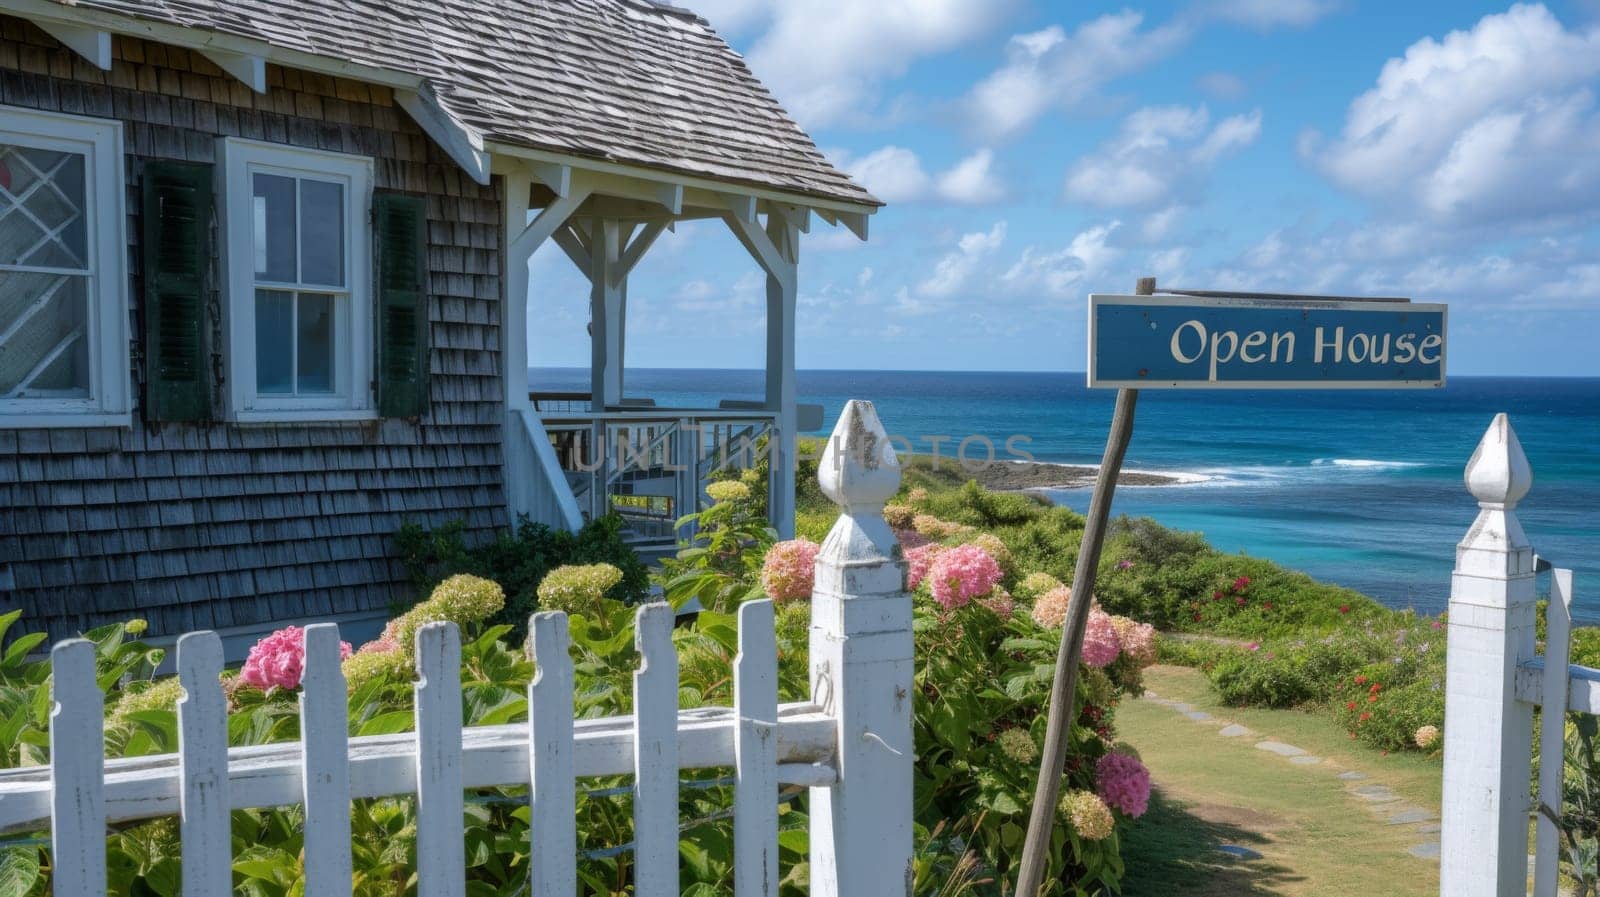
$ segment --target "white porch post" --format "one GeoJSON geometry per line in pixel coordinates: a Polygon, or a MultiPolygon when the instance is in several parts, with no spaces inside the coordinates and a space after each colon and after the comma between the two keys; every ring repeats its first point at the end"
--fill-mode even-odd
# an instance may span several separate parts
{"type": "Polygon", "coordinates": [[[596,218],[591,230],[589,279],[591,283],[591,379],[593,410],[600,414],[606,407],[620,404],[622,397],[624,286],[620,264],[622,245],[621,225],[616,219],[596,218]]]}
{"type": "Polygon", "coordinates": [[[894,534],[881,514],[884,503],[899,488],[900,464],[870,401],[848,402],[820,461],[818,478],[823,491],[843,510],[816,558],[810,638],[812,699],[838,720],[837,783],[811,789],[810,882],[813,897],[889,897],[910,894],[912,869],[913,747],[911,716],[914,665],[911,597],[905,590],[905,570],[894,534]]]}
{"type": "Polygon", "coordinates": [[[523,167],[517,166],[503,174],[503,237],[505,248],[503,264],[504,298],[501,320],[501,338],[507,408],[513,410],[531,407],[527,382],[528,356],[526,321],[529,298],[529,266],[534,245],[527,248],[527,255],[514,251],[512,242],[529,228],[531,177],[523,167]]]}
{"type": "Polygon", "coordinates": [[[769,516],[781,539],[793,539],[795,523],[796,406],[797,401],[796,336],[797,269],[799,242],[799,230],[787,217],[774,213],[768,216],[766,231],[780,261],[768,272],[766,322],[767,331],[765,400],[767,409],[777,413],[776,432],[769,439],[769,516]]]}
{"type": "Polygon", "coordinates": [[[1444,748],[1440,894],[1449,897],[1508,897],[1526,894],[1532,725],[1532,705],[1516,700],[1514,686],[1518,665],[1535,657],[1535,555],[1513,511],[1532,484],[1532,471],[1506,415],[1497,414],[1465,469],[1465,483],[1482,509],[1458,549],[1449,605],[1444,748]]]}

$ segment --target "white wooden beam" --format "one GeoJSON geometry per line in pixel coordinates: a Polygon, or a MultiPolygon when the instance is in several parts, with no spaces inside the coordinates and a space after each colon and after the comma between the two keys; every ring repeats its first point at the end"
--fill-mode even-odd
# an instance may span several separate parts
{"type": "Polygon", "coordinates": [[[572,227],[560,227],[550,237],[563,251],[579,270],[587,277],[590,273],[592,264],[591,255],[583,241],[572,227]]]}
{"type": "Polygon", "coordinates": [[[572,181],[572,166],[553,162],[529,161],[528,166],[534,178],[542,183],[550,189],[559,197],[565,197],[570,194],[572,181]]]}
{"type": "Polygon", "coordinates": [[[228,74],[233,76],[259,95],[267,92],[266,61],[262,56],[249,55],[214,49],[199,49],[199,53],[228,74]]]}
{"type": "Polygon", "coordinates": [[[657,190],[657,203],[666,208],[671,214],[676,215],[682,213],[684,189],[681,184],[672,183],[670,184],[661,184],[657,190]]]}
{"type": "Polygon", "coordinates": [[[570,217],[588,195],[586,191],[581,188],[564,197],[560,197],[542,210],[534,220],[518,235],[510,241],[508,251],[511,262],[524,261],[570,217]]]}
{"type": "Polygon", "coordinates": [[[862,241],[866,241],[868,237],[868,226],[869,216],[865,214],[852,212],[841,212],[837,215],[841,223],[862,241]]]}
{"type": "Polygon", "coordinates": [[[787,203],[767,202],[769,213],[775,213],[781,216],[801,233],[809,233],[811,220],[810,208],[787,203]]]}
{"type": "Polygon", "coordinates": [[[627,278],[633,269],[667,228],[665,222],[651,222],[646,224],[643,230],[629,242],[617,267],[615,275],[619,283],[627,278]]]}
{"type": "Polygon", "coordinates": [[[111,33],[91,27],[68,24],[56,21],[36,21],[39,27],[101,70],[109,71],[112,67],[112,50],[111,33]]]}
{"type": "Polygon", "coordinates": [[[793,265],[788,263],[772,240],[756,221],[749,221],[731,212],[723,217],[734,235],[769,276],[776,278],[793,278],[793,265]]]}
{"type": "Polygon", "coordinates": [[[757,221],[757,211],[758,199],[753,195],[729,194],[723,194],[720,198],[727,209],[739,220],[754,225],[757,221]]]}
{"type": "Polygon", "coordinates": [[[487,185],[490,180],[490,155],[484,150],[482,136],[476,130],[462,123],[441,106],[431,90],[396,90],[394,95],[397,102],[418,125],[477,183],[487,185]]]}

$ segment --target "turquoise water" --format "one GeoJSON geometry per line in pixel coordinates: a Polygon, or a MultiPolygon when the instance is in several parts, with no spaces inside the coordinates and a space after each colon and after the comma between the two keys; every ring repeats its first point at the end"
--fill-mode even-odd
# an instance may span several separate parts
{"type": "MultiPolygon", "coordinates": [[[[1436,613],[1446,604],[1455,547],[1477,510],[1462,484],[1461,470],[1496,411],[1508,412],[1534,469],[1535,484],[1517,513],[1539,554],[1575,571],[1575,617],[1600,622],[1600,379],[1455,378],[1441,391],[1145,391],[1141,396],[1126,468],[1185,475],[1188,485],[1119,489],[1112,512],[1150,516],[1171,527],[1201,532],[1218,548],[1261,556],[1365,592],[1392,606],[1436,613]]],[[[823,404],[829,426],[847,398],[871,398],[890,432],[907,437],[918,451],[930,451],[929,437],[949,436],[940,449],[949,454],[963,437],[982,436],[1004,457],[1007,438],[1040,460],[1095,465],[1102,454],[1114,393],[1084,388],[1083,374],[801,371],[800,401],[823,404]]],[[[763,376],[757,371],[643,370],[628,371],[628,395],[653,396],[662,405],[714,404],[717,398],[758,398],[763,376]]],[[[536,389],[586,389],[587,370],[540,369],[530,372],[536,389]]],[[[1051,491],[1051,498],[1081,511],[1088,505],[1088,489],[1051,491]]],[[[968,442],[968,458],[983,460],[982,441],[968,442]]]]}

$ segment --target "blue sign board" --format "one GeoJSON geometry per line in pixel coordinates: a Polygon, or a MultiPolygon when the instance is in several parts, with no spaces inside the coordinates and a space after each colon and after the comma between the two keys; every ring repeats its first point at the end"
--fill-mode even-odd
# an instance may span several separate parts
{"type": "Polygon", "coordinates": [[[1089,387],[1304,389],[1349,388],[1377,389],[1437,387],[1445,384],[1446,310],[1445,305],[1387,301],[1299,300],[1090,295],[1088,379],[1089,387]]]}

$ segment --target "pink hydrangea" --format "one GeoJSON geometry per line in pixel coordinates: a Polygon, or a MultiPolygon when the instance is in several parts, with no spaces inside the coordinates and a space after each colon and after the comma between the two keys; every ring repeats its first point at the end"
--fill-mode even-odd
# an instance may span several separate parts
{"type": "Polygon", "coordinates": [[[1119,752],[1111,752],[1101,757],[1096,766],[1097,791],[1106,804],[1133,818],[1143,815],[1147,808],[1150,792],[1150,776],[1148,771],[1138,759],[1119,752]]]}
{"type": "Polygon", "coordinates": [[[913,589],[917,588],[928,573],[935,558],[944,551],[945,547],[936,543],[927,543],[905,550],[905,557],[908,567],[908,588],[913,589]]]}
{"type": "Polygon", "coordinates": [[[948,610],[964,606],[972,600],[989,594],[1001,579],[1002,571],[996,560],[981,547],[970,543],[945,549],[935,557],[928,571],[931,591],[934,599],[948,610]]]}
{"type": "Polygon", "coordinates": [[[1122,654],[1128,657],[1141,669],[1154,663],[1157,658],[1156,633],[1153,626],[1120,616],[1113,616],[1111,619],[1117,634],[1122,654]]]}
{"type": "MultiPolygon", "coordinates": [[[[252,647],[240,672],[239,679],[246,684],[262,690],[277,688],[291,690],[299,687],[304,667],[304,631],[297,626],[288,626],[265,637],[252,647]]],[[[352,656],[351,644],[340,641],[340,661],[352,656]]]]}
{"type": "Polygon", "coordinates": [[[1122,650],[1116,627],[1111,616],[1097,609],[1091,609],[1082,645],[1082,659],[1085,664],[1094,668],[1103,668],[1116,661],[1122,650]]]}
{"type": "Polygon", "coordinates": [[[761,573],[761,583],[766,594],[778,603],[808,599],[813,591],[815,559],[820,549],[818,544],[803,538],[775,543],[766,553],[761,573]]]}

